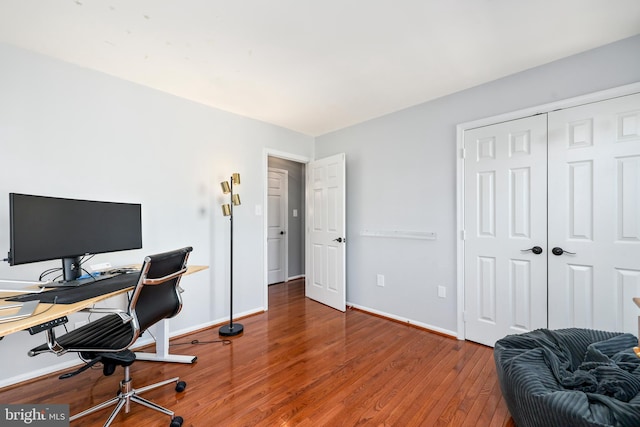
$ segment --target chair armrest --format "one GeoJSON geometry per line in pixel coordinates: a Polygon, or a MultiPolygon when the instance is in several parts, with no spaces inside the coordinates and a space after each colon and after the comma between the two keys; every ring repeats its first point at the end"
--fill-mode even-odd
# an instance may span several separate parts
{"type": "Polygon", "coordinates": [[[148,279],[150,278],[145,278],[143,282],[144,285],[157,285],[180,276],[186,273],[187,269],[186,267],[178,271],[168,275],[160,278],[148,279]]]}

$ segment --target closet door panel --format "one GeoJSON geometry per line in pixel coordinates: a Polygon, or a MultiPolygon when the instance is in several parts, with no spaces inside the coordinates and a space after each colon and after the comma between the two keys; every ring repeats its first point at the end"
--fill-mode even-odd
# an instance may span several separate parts
{"type": "Polygon", "coordinates": [[[465,176],[464,181],[465,203],[465,337],[470,340],[493,346],[496,340],[508,334],[520,333],[547,326],[546,265],[546,166],[546,116],[534,116],[526,118],[465,131],[465,176]],[[542,254],[529,250],[535,246],[544,248],[542,254]]]}
{"type": "Polygon", "coordinates": [[[614,282],[616,286],[616,291],[618,298],[616,302],[616,318],[618,324],[622,325],[622,330],[637,335],[639,324],[638,318],[640,310],[637,305],[633,302],[633,298],[638,298],[640,295],[640,269],[633,270],[625,269],[616,269],[614,282]]]}
{"type": "Polygon", "coordinates": [[[615,331],[637,332],[637,322],[630,321],[633,312],[637,316],[640,312],[629,296],[640,291],[636,277],[640,267],[640,93],[549,113],[549,160],[549,214],[549,249],[558,248],[555,255],[550,252],[548,256],[549,282],[549,328],[584,327],[615,331]]]}

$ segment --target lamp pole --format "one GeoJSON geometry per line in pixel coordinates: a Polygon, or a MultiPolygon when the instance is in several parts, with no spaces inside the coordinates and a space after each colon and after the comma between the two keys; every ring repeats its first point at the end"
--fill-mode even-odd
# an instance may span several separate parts
{"type": "MultiPolygon", "coordinates": [[[[229,324],[219,328],[219,335],[224,336],[234,336],[243,332],[243,325],[238,323],[233,324],[233,206],[241,204],[238,194],[234,198],[233,187],[234,183],[240,184],[240,177],[238,173],[234,173],[230,179],[227,192],[225,186],[226,182],[221,183],[224,193],[230,192],[231,203],[228,205],[228,214],[230,222],[230,315],[229,324]]],[[[227,215],[225,208],[223,205],[223,214],[227,215]]]]}

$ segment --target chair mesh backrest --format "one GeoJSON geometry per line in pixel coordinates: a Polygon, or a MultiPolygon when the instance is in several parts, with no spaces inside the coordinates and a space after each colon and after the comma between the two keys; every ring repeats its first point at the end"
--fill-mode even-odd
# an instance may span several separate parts
{"type": "Polygon", "coordinates": [[[146,330],[150,326],[165,318],[173,317],[181,311],[182,301],[178,289],[178,284],[180,280],[180,276],[156,285],[144,285],[144,279],[158,279],[176,272],[185,267],[189,254],[192,250],[191,246],[181,249],[146,257],[142,269],[141,275],[134,291],[130,305],[130,313],[135,313],[141,332],[146,330]],[[148,266],[148,270],[145,277],[144,272],[148,266]]]}

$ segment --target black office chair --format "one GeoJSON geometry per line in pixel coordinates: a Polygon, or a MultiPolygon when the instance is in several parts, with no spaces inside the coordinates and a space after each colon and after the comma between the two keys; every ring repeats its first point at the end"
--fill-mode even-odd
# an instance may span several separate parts
{"type": "Polygon", "coordinates": [[[187,385],[177,377],[138,389],[133,389],[130,374],[130,366],[135,360],[135,354],[129,349],[140,335],[150,326],[163,319],[173,317],[180,312],[182,305],[179,284],[180,279],[187,269],[187,260],[192,248],[187,247],[181,249],[146,257],[136,284],[131,294],[127,310],[97,309],[91,310],[109,314],[57,338],[52,329],[47,331],[47,343],[30,350],[28,355],[33,356],[47,352],[52,352],[59,355],[69,352],[77,352],[88,363],[76,371],[60,376],[66,378],[77,374],[102,361],[104,375],[111,375],[119,365],[124,367],[124,378],[120,383],[120,390],[116,397],[70,417],[71,421],[112,405],[117,404],[104,426],[109,426],[123,407],[128,414],[130,402],[138,403],[171,416],[171,427],[180,427],[183,422],[182,417],[177,416],[171,411],[139,396],[143,392],[171,383],[176,383],[176,392],[182,392],[187,385]]]}

